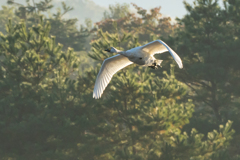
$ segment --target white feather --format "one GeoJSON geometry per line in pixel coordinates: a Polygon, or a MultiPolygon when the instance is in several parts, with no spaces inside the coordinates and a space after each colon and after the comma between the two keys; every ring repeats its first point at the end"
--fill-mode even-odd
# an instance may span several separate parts
{"type": "Polygon", "coordinates": [[[118,54],[117,55],[110,57],[106,59],[105,59],[99,72],[95,83],[93,94],[93,98],[99,99],[101,96],[106,87],[110,81],[113,75],[120,70],[125,67],[133,63],[126,57],[122,55],[118,54]]]}

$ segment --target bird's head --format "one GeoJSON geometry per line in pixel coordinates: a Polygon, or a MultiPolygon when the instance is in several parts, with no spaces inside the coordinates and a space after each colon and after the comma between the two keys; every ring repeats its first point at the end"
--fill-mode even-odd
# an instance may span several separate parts
{"type": "Polygon", "coordinates": [[[117,53],[119,51],[117,49],[113,47],[109,47],[109,48],[104,51],[106,51],[112,53],[117,53]]]}

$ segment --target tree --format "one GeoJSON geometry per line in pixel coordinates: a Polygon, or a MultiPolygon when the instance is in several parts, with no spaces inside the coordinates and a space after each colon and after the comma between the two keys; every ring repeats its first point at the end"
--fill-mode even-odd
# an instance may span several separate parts
{"type": "MultiPolygon", "coordinates": [[[[190,95],[192,98],[196,106],[196,110],[189,126],[195,126],[200,131],[207,132],[221,123],[231,120],[235,123],[233,127],[236,131],[236,136],[239,135],[239,126],[238,128],[239,120],[239,90],[235,88],[239,88],[239,75],[238,62],[240,49],[238,44],[237,31],[239,27],[235,21],[234,21],[236,13],[234,14],[226,8],[222,9],[221,8],[216,0],[198,0],[194,2],[194,7],[185,2],[185,6],[188,12],[188,14],[183,18],[178,20],[178,24],[181,26],[176,33],[176,37],[171,40],[176,45],[177,51],[184,60],[184,70],[178,74],[178,78],[191,88],[192,91],[190,95]]],[[[238,7],[238,5],[234,2],[234,6],[238,7]]]]}
{"type": "Polygon", "coordinates": [[[0,10],[0,32],[6,33],[5,32],[5,25],[9,24],[8,23],[8,19],[11,18],[13,24],[14,22],[14,24],[17,23],[19,21],[18,17],[14,16],[14,7],[12,7],[2,6],[2,10],[0,10]]]}
{"type": "Polygon", "coordinates": [[[109,19],[115,19],[115,20],[126,17],[126,15],[127,17],[130,11],[130,8],[129,4],[125,3],[123,4],[117,3],[114,5],[109,5],[109,8],[110,12],[105,11],[104,14],[104,20],[109,19]]]}
{"type": "Polygon", "coordinates": [[[0,149],[1,159],[37,159],[41,160],[45,159],[87,159],[94,155],[84,153],[87,150],[92,150],[91,140],[97,144],[94,136],[90,136],[85,133],[91,126],[95,126],[94,122],[90,122],[88,117],[91,108],[83,107],[86,102],[88,86],[83,86],[88,83],[87,78],[74,78],[78,71],[79,59],[71,47],[66,51],[62,51],[62,45],[55,42],[55,36],[48,36],[51,28],[49,21],[44,24],[44,19],[39,19],[40,23],[35,26],[27,28],[25,23],[23,22],[13,26],[10,20],[7,26],[7,34],[1,34],[0,49],[0,91],[0,126],[1,140],[0,149]],[[84,155],[89,157],[84,158],[84,155]]]}
{"type": "Polygon", "coordinates": [[[48,17],[47,15],[53,7],[52,2],[52,0],[46,0],[44,1],[42,0],[37,3],[30,3],[29,0],[26,0],[27,4],[27,5],[20,4],[15,2],[12,0],[8,0],[8,4],[16,6],[16,16],[26,21],[28,27],[38,23],[39,17],[39,16],[46,15],[44,16],[46,20],[46,21],[50,21],[52,28],[50,32],[51,35],[56,36],[56,42],[60,43],[64,45],[62,48],[66,50],[69,46],[73,48],[77,51],[85,50],[84,46],[86,42],[86,39],[89,35],[89,28],[82,25],[81,24],[80,29],[78,29],[77,22],[79,21],[75,18],[66,19],[62,17],[64,16],[64,15],[73,10],[73,7],[71,7],[67,6],[63,1],[62,3],[62,7],[63,11],[59,8],[56,13],[50,14],[48,17]]]}
{"type": "MultiPolygon", "coordinates": [[[[155,36],[149,36],[145,39],[141,37],[142,31],[152,33],[151,29],[159,25],[159,10],[154,10],[149,14],[139,7],[139,12],[144,16],[139,19],[140,30],[133,31],[127,29],[138,26],[133,23],[120,28],[121,23],[114,23],[113,29],[106,33],[103,29],[98,31],[91,44],[92,48],[89,55],[92,59],[91,64],[83,62],[86,58],[81,54],[77,55],[72,48],[58,44],[58,36],[51,36],[51,23],[65,28],[67,24],[62,24],[62,11],[55,15],[56,19],[49,17],[45,19],[36,12],[31,10],[32,5],[21,6],[20,15],[25,15],[27,22],[22,21],[14,26],[10,19],[5,34],[0,34],[0,136],[0,159],[34,159],[38,160],[67,159],[78,159],[82,160],[91,159],[117,159],[132,160],[136,159],[153,160],[165,159],[172,160],[196,159],[203,160],[238,159],[237,140],[238,132],[237,123],[237,108],[237,88],[222,85],[228,82],[232,85],[239,83],[237,65],[224,62],[221,56],[225,55],[224,49],[233,51],[228,55],[237,54],[238,34],[237,23],[238,17],[231,16],[237,13],[233,2],[225,2],[229,10],[221,10],[216,4],[206,0],[198,0],[195,7],[185,5],[192,11],[178,23],[179,29],[176,36],[168,38],[164,36],[164,40],[183,57],[184,70],[175,69],[173,64],[169,65],[173,60],[165,60],[162,69],[154,70],[133,64],[115,74],[109,85],[106,89],[101,99],[97,100],[92,98],[92,92],[101,61],[113,55],[102,51],[111,46],[124,50],[144,44],[146,40],[162,37],[160,33],[155,36]],[[224,106],[220,107],[217,117],[208,111],[209,107],[201,101],[206,100],[211,101],[211,97],[207,99],[201,97],[213,94],[196,83],[205,84],[211,77],[217,85],[216,95],[230,94],[234,99],[230,100],[231,111],[224,112],[224,106]],[[219,76],[215,70],[228,68],[223,73],[231,77],[223,77],[222,82],[213,76],[219,76]],[[219,59],[221,63],[217,63],[212,55],[205,55],[213,50],[213,54],[222,53],[219,59]],[[215,68],[208,67],[208,70],[203,70],[205,66],[213,66],[214,63],[215,68]],[[231,128],[232,124],[236,131],[236,135],[231,128]],[[214,16],[218,16],[208,21],[205,20],[214,16]],[[227,15],[233,18],[226,20],[227,15]],[[233,93],[227,89],[235,89],[233,93]],[[201,95],[196,93],[193,91],[200,91],[201,95]],[[219,22],[218,26],[211,25],[219,22]],[[210,32],[209,37],[204,34],[210,32]],[[221,121],[215,120],[219,116],[221,121]],[[204,71],[197,74],[198,70],[204,71]],[[218,32],[226,30],[230,32],[218,32]],[[185,77],[190,78],[186,82],[185,77]],[[200,81],[204,78],[208,78],[204,81],[200,81]],[[232,144],[232,138],[236,142],[232,144]],[[233,155],[229,155],[230,150],[233,155]],[[207,73],[211,71],[212,75],[207,73]],[[147,26],[151,22],[151,26],[147,26]]],[[[66,28],[72,30],[59,36],[63,40],[64,35],[75,32],[71,24],[66,28]]],[[[70,46],[74,45],[74,41],[64,43],[70,46]]],[[[232,58],[232,63],[238,61],[232,58]]],[[[72,10],[66,6],[65,10],[72,10]]],[[[156,34],[161,30],[155,30],[156,34]]],[[[139,22],[134,20],[130,22],[139,22]]]]}
{"type": "Polygon", "coordinates": [[[93,29],[93,31],[97,31],[98,29],[102,29],[104,32],[107,31],[110,33],[116,33],[116,26],[119,33],[122,33],[123,31],[128,32],[132,32],[130,33],[134,34],[136,33],[139,37],[139,41],[142,43],[143,42],[151,40],[151,36],[160,37],[167,37],[172,34],[175,27],[175,25],[171,23],[171,18],[169,17],[162,17],[162,15],[160,12],[161,7],[157,7],[150,10],[150,13],[147,12],[147,10],[137,6],[136,4],[132,4],[135,8],[137,11],[137,15],[134,14],[129,11],[127,5],[125,4],[121,5],[117,4],[114,6],[110,6],[111,13],[107,14],[107,16],[105,15],[105,19],[97,23],[96,24],[96,28],[93,29]],[[118,11],[122,8],[123,8],[123,13],[118,11]]]}

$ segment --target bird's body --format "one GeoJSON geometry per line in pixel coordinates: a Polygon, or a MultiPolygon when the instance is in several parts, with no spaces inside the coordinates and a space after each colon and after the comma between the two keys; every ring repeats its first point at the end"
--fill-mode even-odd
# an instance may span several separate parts
{"type": "Polygon", "coordinates": [[[127,51],[122,53],[124,56],[128,57],[128,59],[134,63],[139,64],[137,65],[142,65],[147,66],[152,65],[153,61],[154,63],[155,57],[154,59],[153,55],[148,54],[143,50],[141,50],[141,47],[138,47],[128,50],[127,51]]]}
{"type": "Polygon", "coordinates": [[[145,45],[130,49],[131,50],[124,51],[120,51],[112,47],[111,48],[106,50],[107,51],[113,53],[119,53],[116,55],[105,59],[100,70],[95,83],[93,94],[93,98],[97,98],[96,99],[100,98],[104,90],[110,81],[112,77],[116,72],[129,65],[133,63],[135,63],[139,65],[147,66],[155,69],[159,67],[161,64],[162,60],[159,60],[155,59],[154,54],[161,53],[168,51],[169,51],[172,56],[179,66],[179,68],[183,68],[182,62],[179,56],[166,44],[162,41],[161,40],[157,40],[149,43],[145,45]]]}

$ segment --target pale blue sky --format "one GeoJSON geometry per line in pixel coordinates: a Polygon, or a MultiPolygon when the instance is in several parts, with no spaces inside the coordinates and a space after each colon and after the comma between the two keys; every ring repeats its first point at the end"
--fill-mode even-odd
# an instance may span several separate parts
{"type": "MultiPolygon", "coordinates": [[[[65,15],[68,18],[72,17],[73,18],[78,18],[79,22],[80,23],[84,23],[85,18],[90,18],[93,22],[97,22],[101,20],[103,16],[103,12],[108,9],[109,5],[111,4],[122,3],[126,3],[130,4],[131,2],[136,4],[141,7],[148,10],[152,8],[161,6],[161,12],[164,16],[168,16],[172,18],[173,20],[177,17],[181,18],[187,13],[185,8],[183,4],[183,0],[53,0],[54,5],[58,7],[60,7],[61,1],[65,1],[66,2],[68,6],[74,7],[74,10],[65,15]]],[[[15,2],[22,3],[20,4],[25,4],[26,0],[15,0],[15,2]]],[[[0,0],[0,5],[6,5],[6,0],[0,0]]],[[[187,2],[191,4],[193,4],[194,0],[184,0],[187,2]]],[[[40,0],[34,0],[37,4],[40,0]]],[[[219,0],[220,5],[222,4],[222,0],[219,0]]],[[[137,11],[133,9],[132,5],[130,5],[133,10],[134,11],[132,12],[137,11]]],[[[51,10],[54,12],[56,9],[51,10]]],[[[32,0],[29,1],[32,2],[32,0]]]]}
{"type": "MultiPolygon", "coordinates": [[[[145,9],[149,9],[160,6],[162,7],[161,9],[161,13],[165,15],[169,16],[173,18],[177,17],[181,18],[185,13],[186,15],[186,9],[185,9],[183,4],[183,0],[53,0],[54,2],[58,2],[65,1],[69,6],[73,6],[76,10],[80,8],[82,8],[77,4],[81,4],[78,2],[82,1],[84,4],[84,1],[88,3],[85,4],[92,4],[88,2],[91,1],[93,1],[96,5],[100,6],[99,9],[101,8],[104,9],[108,9],[108,7],[110,4],[121,3],[126,3],[130,4],[131,2],[136,4],[139,6],[144,8],[145,9]]],[[[20,3],[24,4],[27,1],[25,0],[16,0],[14,1],[20,3]]],[[[0,5],[5,4],[7,0],[0,0],[0,5]]],[[[193,4],[193,1],[195,0],[186,0],[188,3],[193,4]]],[[[35,0],[35,2],[39,2],[41,0],[35,0]]],[[[87,17],[90,16],[88,13],[87,17]]]]}
{"type": "MultiPolygon", "coordinates": [[[[161,6],[161,13],[165,15],[167,15],[173,18],[178,17],[184,17],[182,16],[186,14],[186,9],[185,9],[183,4],[183,0],[92,0],[92,1],[101,6],[109,6],[109,4],[122,3],[134,3],[141,7],[142,7],[145,9],[150,9],[156,7],[161,6]]],[[[187,0],[185,1],[193,5],[193,1],[195,0],[187,0]]]]}
{"type": "MultiPolygon", "coordinates": [[[[161,6],[161,13],[163,14],[171,17],[174,18],[178,17],[181,18],[187,13],[183,3],[184,0],[92,0],[94,2],[99,5],[105,7],[110,5],[108,4],[122,3],[126,3],[131,4],[129,3],[134,3],[141,7],[145,9],[150,9],[156,7],[161,6]]],[[[191,4],[193,4],[194,0],[185,0],[187,2],[191,4]]],[[[222,0],[219,0],[220,5],[222,5],[222,0]]]]}

